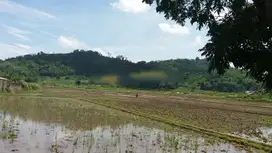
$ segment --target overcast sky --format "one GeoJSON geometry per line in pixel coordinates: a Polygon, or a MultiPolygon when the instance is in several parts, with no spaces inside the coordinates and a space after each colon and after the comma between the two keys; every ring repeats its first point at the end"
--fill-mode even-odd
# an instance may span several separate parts
{"type": "Polygon", "coordinates": [[[0,0],[0,58],[4,59],[8,57],[40,52],[41,51],[48,53],[52,52],[57,53],[64,53],[73,51],[75,49],[90,49],[98,51],[102,54],[123,55],[133,61],[148,60],[161,60],[173,58],[191,58],[200,57],[198,50],[204,46],[207,40],[206,31],[199,31],[194,27],[189,24],[183,27],[165,19],[162,14],[157,14],[154,8],[140,2],[143,0],[47,0],[0,0]]]}

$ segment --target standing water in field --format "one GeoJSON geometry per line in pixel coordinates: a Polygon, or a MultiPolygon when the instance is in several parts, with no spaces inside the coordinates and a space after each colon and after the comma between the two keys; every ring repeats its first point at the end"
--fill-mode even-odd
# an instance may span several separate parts
{"type": "Polygon", "coordinates": [[[1,153],[17,152],[24,153],[46,153],[50,152],[57,153],[61,152],[66,153],[89,153],[93,152],[98,153],[128,153],[158,153],[171,152],[175,153],[188,152],[246,152],[249,150],[256,151],[249,148],[243,149],[232,144],[221,141],[214,138],[209,138],[186,130],[174,129],[166,125],[149,121],[124,113],[108,109],[88,103],[84,102],[67,99],[60,99],[12,97],[1,101],[0,106],[1,111],[0,116],[1,123],[0,144],[1,153]]]}

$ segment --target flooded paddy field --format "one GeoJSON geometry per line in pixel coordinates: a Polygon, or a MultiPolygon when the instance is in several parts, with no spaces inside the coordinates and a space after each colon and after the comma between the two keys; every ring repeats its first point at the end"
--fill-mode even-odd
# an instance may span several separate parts
{"type": "MultiPolygon", "coordinates": [[[[198,108],[196,104],[197,100],[191,103],[185,100],[175,99],[159,95],[147,96],[149,95],[141,96],[136,100],[133,95],[116,93],[116,94],[102,92],[96,92],[84,90],[66,89],[59,90],[55,89],[47,89],[38,93],[28,93],[5,97],[0,99],[0,147],[1,153],[19,152],[22,153],[46,153],[50,152],[77,153],[103,153],[107,152],[111,153],[164,153],[169,152],[173,153],[202,152],[228,152],[232,153],[261,152],[269,152],[266,150],[259,150],[253,147],[226,141],[218,138],[205,135],[201,133],[172,126],[138,116],[134,114],[124,112],[117,109],[109,108],[98,104],[105,104],[119,108],[123,108],[153,115],[154,114],[173,120],[180,122],[184,122],[206,128],[214,126],[212,129],[222,132],[226,132],[250,139],[263,142],[267,144],[271,144],[271,126],[269,113],[265,114],[261,114],[242,112],[244,108],[252,112],[258,112],[261,108],[248,109],[247,103],[238,103],[247,105],[238,111],[222,110],[219,104],[225,106],[224,102],[206,107],[198,108]],[[237,126],[239,121],[242,127],[237,126]],[[216,121],[220,125],[215,125],[216,121]],[[222,118],[223,114],[227,116],[222,118]],[[222,128],[225,124],[226,128],[222,128]]],[[[269,104],[266,104],[264,112],[270,109],[269,104]]],[[[234,105],[237,103],[229,103],[234,105]]]]}

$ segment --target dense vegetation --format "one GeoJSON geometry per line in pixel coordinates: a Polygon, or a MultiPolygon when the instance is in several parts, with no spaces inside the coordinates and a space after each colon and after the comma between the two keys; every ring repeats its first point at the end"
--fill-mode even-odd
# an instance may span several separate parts
{"type": "Polygon", "coordinates": [[[206,60],[197,58],[195,59],[178,59],[172,60],[147,62],[143,61],[136,63],[131,62],[122,56],[112,57],[107,57],[103,56],[97,52],[91,51],[75,50],[74,52],[65,54],[46,54],[42,52],[32,55],[27,55],[8,59],[4,61],[0,62],[0,76],[4,76],[13,80],[23,80],[27,82],[40,82],[47,79],[64,80],[74,80],[73,84],[79,85],[84,84],[89,84],[109,85],[142,89],[174,89],[179,87],[183,87],[192,90],[198,89],[219,91],[224,92],[237,92],[249,90],[254,90],[260,87],[260,84],[248,77],[242,72],[231,68],[225,75],[220,76],[215,73],[211,74],[207,73],[208,65],[206,60]],[[83,80],[88,80],[87,82],[81,81],[83,80]]]}
{"type": "Polygon", "coordinates": [[[207,44],[201,49],[202,55],[206,57],[210,65],[210,70],[216,70],[220,74],[224,74],[230,67],[230,63],[233,63],[235,67],[245,70],[250,75],[259,81],[264,83],[265,87],[272,90],[272,64],[272,38],[272,18],[271,14],[272,6],[271,0],[159,0],[143,0],[143,2],[150,4],[155,3],[157,13],[163,13],[166,19],[171,19],[182,25],[184,25],[186,21],[190,21],[190,23],[196,25],[200,29],[204,27],[208,29],[207,35],[211,38],[210,39],[207,44]]]}

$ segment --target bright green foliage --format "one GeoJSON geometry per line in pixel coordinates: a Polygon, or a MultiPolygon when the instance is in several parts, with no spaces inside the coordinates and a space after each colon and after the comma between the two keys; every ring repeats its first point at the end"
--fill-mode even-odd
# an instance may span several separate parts
{"type": "Polygon", "coordinates": [[[0,73],[14,81],[23,80],[27,82],[42,82],[42,84],[48,84],[53,85],[57,82],[72,85],[104,85],[143,89],[173,89],[181,87],[187,88],[191,90],[199,89],[229,92],[235,92],[256,89],[261,86],[255,81],[245,76],[245,74],[237,70],[232,69],[222,76],[207,73],[208,65],[206,60],[198,59],[181,59],[161,61],[144,62],[144,61],[136,63],[129,61],[124,57],[120,56],[116,58],[103,56],[97,52],[89,51],[76,51],[66,54],[51,54],[39,53],[36,55],[27,55],[6,60],[0,63],[0,73]]]}

